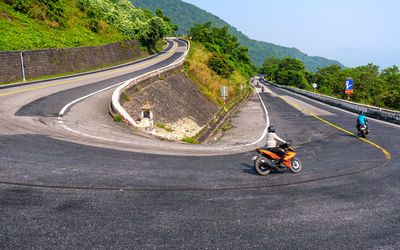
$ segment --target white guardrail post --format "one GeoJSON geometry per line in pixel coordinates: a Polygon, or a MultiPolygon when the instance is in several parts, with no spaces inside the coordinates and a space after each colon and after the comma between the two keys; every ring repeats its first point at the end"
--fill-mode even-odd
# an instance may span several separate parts
{"type": "Polygon", "coordinates": [[[131,83],[134,83],[134,85],[138,84],[139,80],[143,80],[150,76],[151,75],[156,73],[160,74],[166,71],[170,68],[173,68],[183,63],[187,56],[190,49],[190,42],[187,40],[182,38],[178,38],[178,39],[183,41],[188,44],[187,45],[187,49],[183,55],[177,60],[170,65],[164,67],[147,73],[137,77],[130,79],[126,81],[121,85],[117,88],[115,90],[112,95],[112,99],[111,104],[113,109],[117,114],[121,115],[123,119],[126,123],[131,125],[135,127],[139,126],[136,122],[128,113],[122,106],[120,103],[120,96],[124,89],[131,85],[131,83]]]}

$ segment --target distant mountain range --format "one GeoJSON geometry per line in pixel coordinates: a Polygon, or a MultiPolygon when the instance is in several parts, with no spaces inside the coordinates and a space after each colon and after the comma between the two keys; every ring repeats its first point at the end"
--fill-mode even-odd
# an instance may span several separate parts
{"type": "Polygon", "coordinates": [[[314,72],[317,70],[317,67],[323,67],[327,65],[336,64],[344,67],[340,62],[316,56],[309,56],[306,54],[295,48],[290,48],[251,39],[218,17],[210,13],[191,4],[184,2],[181,0],[130,0],[136,8],[142,8],[150,10],[154,13],[156,9],[160,8],[166,16],[171,17],[171,23],[176,24],[179,26],[178,34],[187,34],[190,27],[197,23],[202,24],[208,21],[212,21],[213,25],[219,27],[228,26],[230,33],[238,38],[238,40],[241,44],[249,48],[249,55],[256,65],[261,66],[266,58],[273,56],[280,58],[286,57],[290,57],[302,60],[305,65],[307,70],[314,72]]]}

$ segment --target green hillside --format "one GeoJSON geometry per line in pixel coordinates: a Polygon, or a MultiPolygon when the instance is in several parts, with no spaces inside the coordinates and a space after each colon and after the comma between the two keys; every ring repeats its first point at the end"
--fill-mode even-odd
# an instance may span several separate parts
{"type": "MultiPolygon", "coordinates": [[[[86,14],[75,7],[70,7],[65,10],[65,20],[61,28],[57,22],[42,18],[33,18],[28,15],[13,8],[13,6],[0,1],[0,50],[21,50],[45,48],[55,48],[80,46],[99,45],[128,39],[128,37],[118,32],[108,25],[102,24],[102,29],[98,32],[91,31],[87,24],[89,23],[89,18],[86,17],[86,14]]],[[[72,0],[67,0],[68,5],[76,6],[76,1],[72,0]]]]}
{"type": "Polygon", "coordinates": [[[162,9],[165,14],[171,18],[171,22],[179,26],[178,34],[187,34],[189,29],[196,23],[202,24],[208,21],[212,21],[212,25],[218,27],[228,26],[229,33],[234,36],[238,37],[238,41],[243,45],[249,47],[249,55],[256,65],[261,66],[266,58],[273,56],[280,58],[289,57],[299,59],[304,62],[306,69],[313,72],[317,72],[317,67],[323,67],[327,65],[335,64],[343,66],[339,61],[331,60],[321,57],[309,56],[295,48],[289,48],[265,42],[253,40],[248,37],[218,17],[191,4],[189,4],[180,0],[131,0],[134,6],[136,7],[148,9],[154,12],[159,8],[162,9]]]}
{"type": "Polygon", "coordinates": [[[17,50],[89,46],[105,44],[124,40],[137,39],[145,47],[150,48],[154,46],[155,42],[167,34],[174,33],[174,26],[169,22],[169,18],[165,17],[160,12],[156,16],[147,10],[134,8],[129,0],[122,0],[118,2],[114,0],[0,0],[0,50],[17,50]]]}

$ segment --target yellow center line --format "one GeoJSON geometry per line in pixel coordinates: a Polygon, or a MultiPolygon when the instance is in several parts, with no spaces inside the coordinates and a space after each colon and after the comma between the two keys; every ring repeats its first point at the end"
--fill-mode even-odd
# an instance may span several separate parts
{"type": "Polygon", "coordinates": [[[380,146],[366,139],[355,135],[355,134],[348,131],[325,120],[315,115],[301,107],[281,96],[279,96],[280,98],[284,100],[291,105],[297,108],[322,121],[327,124],[336,128],[342,131],[360,139],[368,143],[381,150],[385,155],[386,160],[390,160],[391,158],[391,157],[387,150],[386,150],[380,146]]]}
{"type": "Polygon", "coordinates": [[[173,40],[174,45],[174,49],[164,56],[157,59],[148,61],[135,66],[134,66],[127,68],[109,72],[98,75],[91,76],[60,82],[46,85],[35,87],[19,90],[14,91],[0,94],[0,96],[3,96],[21,92],[40,89],[53,86],[80,81],[104,76],[116,73],[134,69],[152,63],[157,62],[167,57],[176,51],[178,47],[178,44],[174,41],[173,40]]]}

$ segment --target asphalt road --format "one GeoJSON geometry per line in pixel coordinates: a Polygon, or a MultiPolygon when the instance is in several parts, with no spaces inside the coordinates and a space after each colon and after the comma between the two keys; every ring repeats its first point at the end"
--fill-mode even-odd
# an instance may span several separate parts
{"type": "MultiPolygon", "coordinates": [[[[268,110],[270,120],[277,128],[278,135],[293,141],[304,168],[298,175],[287,172],[276,172],[264,177],[256,174],[251,163],[252,150],[239,153],[214,154],[195,156],[196,146],[190,146],[184,155],[137,152],[137,146],[118,145],[77,135],[58,127],[54,117],[65,104],[88,93],[130,78],[138,72],[108,74],[107,79],[82,80],[73,85],[63,84],[0,96],[0,146],[0,249],[11,249],[219,249],[400,249],[400,169],[399,127],[373,120],[369,124],[372,131],[368,139],[389,152],[390,162],[381,149],[332,126],[294,107],[293,104],[305,108],[322,119],[350,132],[355,132],[355,115],[348,113],[271,86],[261,96],[268,110]]],[[[130,129],[109,124],[112,129],[124,133],[130,129]]],[[[85,127],[85,120],[79,120],[75,127],[85,127]]],[[[96,98],[104,98],[109,93],[104,93],[96,98]]],[[[13,87],[0,92],[13,91],[13,87]]],[[[70,119],[80,117],[71,115],[70,119]]],[[[98,132],[105,134],[108,130],[98,132]]]]}

